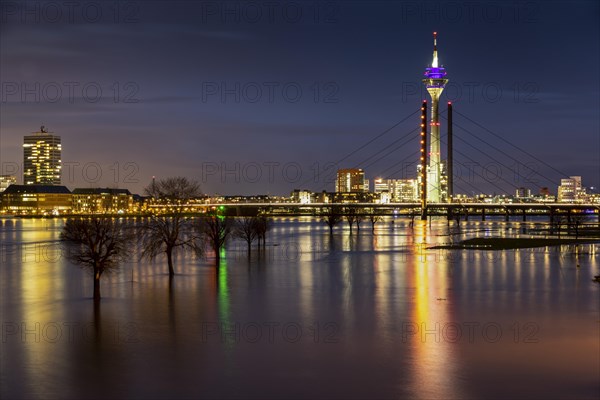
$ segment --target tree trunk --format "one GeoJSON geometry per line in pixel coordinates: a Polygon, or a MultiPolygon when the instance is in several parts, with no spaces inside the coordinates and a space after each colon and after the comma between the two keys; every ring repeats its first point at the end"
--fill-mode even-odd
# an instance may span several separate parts
{"type": "Polygon", "coordinates": [[[247,242],[248,250],[247,248],[248,259],[251,259],[251,240],[247,240],[247,242]]]}
{"type": "Polygon", "coordinates": [[[94,268],[94,292],[93,296],[95,301],[97,301],[101,299],[100,286],[100,271],[98,268],[94,268]]]}
{"type": "Polygon", "coordinates": [[[168,263],[169,272],[169,276],[172,278],[175,275],[174,270],[172,258],[172,249],[170,248],[169,247],[166,251],[168,263]]]}
{"type": "Polygon", "coordinates": [[[333,225],[329,225],[330,235],[333,235],[333,225]]]}
{"type": "Polygon", "coordinates": [[[220,249],[217,245],[213,246],[213,249],[215,253],[215,262],[217,267],[221,266],[220,265],[220,249]]]}

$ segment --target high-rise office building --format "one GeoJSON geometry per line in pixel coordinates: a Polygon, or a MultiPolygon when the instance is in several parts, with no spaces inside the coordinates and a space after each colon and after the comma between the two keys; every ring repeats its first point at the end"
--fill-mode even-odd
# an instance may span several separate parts
{"type": "Polygon", "coordinates": [[[364,171],[361,169],[341,169],[337,171],[337,177],[336,192],[365,192],[365,182],[364,171]]]}
{"type": "Polygon", "coordinates": [[[431,98],[430,142],[429,163],[427,170],[427,201],[437,203],[444,201],[444,197],[442,185],[444,179],[442,178],[443,170],[441,159],[441,152],[440,129],[438,106],[440,97],[448,81],[446,74],[445,68],[439,65],[437,49],[437,32],[433,32],[434,40],[433,59],[430,67],[426,68],[424,83],[431,98]]]}
{"type": "Polygon", "coordinates": [[[60,136],[54,135],[46,130],[43,125],[38,132],[24,136],[23,152],[24,156],[23,169],[23,183],[27,185],[35,184],[52,185],[61,185],[61,140],[60,136]]]}

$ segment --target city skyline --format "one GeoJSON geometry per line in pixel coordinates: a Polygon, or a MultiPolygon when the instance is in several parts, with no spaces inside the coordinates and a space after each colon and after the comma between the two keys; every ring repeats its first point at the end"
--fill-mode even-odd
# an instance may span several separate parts
{"type": "MultiPolygon", "coordinates": [[[[61,137],[41,126],[39,130],[23,137],[23,178],[22,185],[48,185],[52,186],[61,185],[62,165],[61,155],[62,151],[61,137]]],[[[365,178],[365,171],[361,168],[338,169],[332,193],[355,192],[373,193],[382,196],[377,202],[416,202],[420,194],[418,187],[421,175],[417,167],[417,176],[412,178],[374,178],[372,188],[369,179],[365,178]],[[389,196],[384,196],[381,192],[389,192],[389,196]]],[[[556,196],[550,188],[538,185],[539,191],[532,190],[529,186],[514,186],[516,194],[498,192],[488,193],[472,191],[472,198],[467,192],[456,195],[456,200],[481,197],[502,197],[518,199],[529,199],[539,195],[547,202],[553,199],[559,202],[572,202],[578,198],[580,192],[583,196],[579,202],[589,202],[586,197],[597,193],[597,187],[582,185],[581,176],[571,176],[560,179],[560,183],[556,185],[556,196]]],[[[434,162],[441,166],[440,175],[443,196],[437,202],[453,202],[446,195],[450,187],[446,170],[450,159],[446,158],[441,165],[439,160],[434,162]]],[[[93,185],[99,181],[95,179],[85,188],[76,188],[74,193],[79,190],[124,190],[128,192],[128,187],[93,185]]],[[[11,183],[19,186],[17,175],[0,175],[2,182],[1,194],[11,183]]],[[[427,135],[439,142],[439,130],[430,130],[427,135]]],[[[93,164],[94,177],[101,175],[102,167],[93,164]]],[[[223,197],[223,194],[203,192],[203,196],[223,197]]],[[[432,126],[440,124],[432,121],[437,120],[432,111],[430,117],[432,122],[426,125],[432,126]]],[[[224,195],[227,196],[265,196],[265,194],[254,193],[249,195],[224,195]]],[[[296,192],[317,193],[301,189],[293,189],[291,196],[296,192]]],[[[430,149],[429,156],[433,153],[434,146],[421,141],[430,149]]],[[[430,165],[427,169],[429,177],[436,175],[430,173],[430,165]]],[[[450,157],[450,150],[446,148],[446,156],[450,157]]],[[[111,170],[116,174],[120,173],[116,168],[111,170]]],[[[436,53],[434,49],[434,64],[436,64],[436,53]]],[[[431,164],[430,156],[424,160],[431,164]]],[[[69,174],[73,174],[72,165],[68,165],[71,170],[69,174]]],[[[441,150],[438,143],[437,147],[439,156],[441,150]]],[[[90,164],[85,163],[84,169],[88,168],[90,164]]],[[[453,125],[448,123],[447,131],[453,125]]],[[[428,181],[428,187],[435,187],[428,181]]],[[[325,188],[322,192],[331,192],[325,188]]],[[[428,193],[428,202],[432,202],[430,198],[428,193]]],[[[151,184],[156,177],[152,176],[151,184]]],[[[470,172],[476,174],[475,169],[470,172]]],[[[511,170],[516,174],[516,170],[511,170]]],[[[472,184],[468,185],[475,188],[472,184]]]]}
{"type": "MultiPolygon", "coordinates": [[[[386,148],[388,144],[414,127],[415,118],[402,123],[382,140],[360,147],[416,110],[427,95],[420,81],[421,70],[431,59],[431,31],[443,32],[443,64],[452,65],[452,78],[440,101],[452,99],[457,111],[551,165],[557,172],[538,162],[533,168],[556,183],[566,176],[581,175],[593,187],[598,187],[598,107],[597,75],[586,77],[589,85],[578,91],[568,80],[584,65],[597,65],[598,37],[581,31],[598,6],[584,1],[577,7],[550,6],[532,11],[506,6],[496,24],[486,23],[484,13],[477,13],[464,24],[425,15],[423,24],[411,17],[391,30],[393,15],[401,19],[414,9],[385,5],[390,13],[375,25],[367,8],[358,4],[339,4],[330,21],[310,19],[291,24],[289,20],[221,23],[192,4],[186,17],[175,27],[169,9],[140,9],[136,23],[99,22],[93,32],[85,24],[52,22],[38,24],[25,35],[19,35],[28,25],[17,23],[11,13],[2,26],[2,119],[0,126],[2,169],[22,168],[18,152],[21,136],[42,123],[58,133],[66,144],[63,158],[71,169],[63,171],[63,183],[75,187],[105,186],[127,188],[138,194],[154,176],[184,175],[199,180],[205,193],[238,194],[286,194],[297,188],[333,190],[334,184],[323,181],[327,165],[355,152],[335,168],[363,168],[371,181],[396,161],[410,155],[409,145],[368,168],[356,164],[386,148]],[[145,46],[109,58],[102,47],[92,54],[81,45],[87,40],[105,39],[119,49],[113,34],[136,28],[148,33],[153,25],[163,29],[164,39],[154,45],[161,50],[169,38],[178,38],[169,54],[170,63],[154,62],[161,71],[178,65],[182,74],[165,74],[160,81],[152,79],[152,70],[138,62],[152,58],[145,46]],[[48,68],[39,69],[42,55],[34,52],[32,33],[58,26],[71,33],[87,29],[79,39],[59,33],[42,39],[59,47],[61,43],[89,59],[86,67],[69,76],[69,67],[55,69],[56,55],[42,56],[48,68]],[[252,74],[235,70],[229,57],[201,57],[179,51],[193,39],[200,48],[239,49],[241,45],[263,56],[252,74]],[[306,31],[310,41],[315,27],[327,34],[327,42],[306,47],[295,31],[306,31]],[[342,42],[352,29],[363,34],[353,42],[369,56],[346,63],[357,49],[342,42]],[[91,175],[99,166],[103,175],[94,183],[84,177],[85,166],[91,175]],[[100,73],[97,67],[102,57],[115,68],[100,73]],[[68,96],[69,82],[74,90],[86,87],[87,95],[68,96]],[[96,84],[103,88],[103,98],[91,102],[96,84]],[[295,54],[302,68],[294,70],[286,59],[295,54]],[[504,63],[499,54],[513,54],[518,63],[504,63]],[[551,30],[558,18],[571,29],[551,30]],[[300,87],[303,96],[294,103],[291,90],[300,87]],[[62,87],[62,96],[52,103],[55,85],[62,87]],[[194,25],[191,16],[206,16],[205,23],[194,25]],[[362,40],[378,44],[367,49],[359,47],[362,40]],[[251,103],[257,86],[263,95],[251,103]],[[279,91],[285,84],[290,91],[284,98],[279,91]],[[559,47],[562,56],[547,59],[559,47]],[[191,65],[199,65],[199,73],[192,74],[191,65]],[[164,151],[164,138],[168,137],[169,151],[164,151]],[[268,98],[269,88],[274,88],[273,99],[268,98]],[[267,34],[277,28],[277,38],[267,34]],[[127,59],[129,68],[118,60],[127,59]],[[402,49],[401,59],[394,49],[402,49]],[[259,68],[269,62],[273,67],[259,68]]],[[[479,163],[480,172],[492,162],[458,142],[454,146],[479,163]]],[[[527,185],[510,170],[497,165],[505,178],[519,187],[527,185]]],[[[413,178],[417,172],[409,164],[391,179],[413,178]]],[[[456,122],[474,134],[482,129],[465,120],[456,122]]],[[[482,181],[482,192],[500,192],[497,188],[482,181]]],[[[557,186],[538,176],[537,185],[548,187],[557,186]]],[[[514,188],[502,182],[496,182],[509,194],[514,188]]],[[[455,128],[456,136],[470,137],[455,128]]],[[[136,38],[127,36],[128,46],[136,38]]]]}

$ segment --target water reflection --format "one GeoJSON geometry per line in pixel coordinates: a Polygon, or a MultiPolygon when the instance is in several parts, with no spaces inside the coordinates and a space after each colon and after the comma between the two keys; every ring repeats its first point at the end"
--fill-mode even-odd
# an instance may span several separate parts
{"type": "Polygon", "coordinates": [[[599,268],[598,254],[593,247],[574,253],[554,248],[496,252],[431,250],[432,245],[479,235],[514,235],[523,233],[502,221],[463,223],[460,229],[443,221],[424,222],[398,218],[379,222],[374,233],[364,228],[350,236],[347,226],[336,228],[332,237],[323,223],[305,218],[275,221],[265,248],[248,259],[245,245],[233,242],[223,251],[218,268],[212,259],[197,259],[188,255],[177,255],[175,279],[169,279],[164,261],[141,262],[135,257],[117,274],[102,279],[103,301],[96,307],[91,299],[91,276],[52,252],[62,224],[60,220],[0,220],[0,238],[4,246],[0,280],[3,330],[1,398],[195,397],[400,398],[549,398],[594,398],[598,388],[598,286],[590,281],[599,268]],[[502,328],[502,336],[495,342],[481,332],[485,323],[502,328]],[[475,323],[473,341],[469,341],[468,323],[475,323]],[[62,330],[62,337],[55,341],[56,323],[62,330]],[[271,341],[267,324],[274,323],[271,341]],[[43,251],[31,246],[38,244],[47,245],[43,251]],[[302,334],[296,339],[293,334],[298,326],[302,334]],[[290,327],[287,337],[282,331],[284,326],[290,327]]]}
{"type": "Polygon", "coordinates": [[[444,258],[430,255],[422,249],[431,241],[430,233],[427,221],[415,221],[414,232],[414,245],[420,256],[411,258],[412,262],[407,267],[407,272],[411,277],[415,291],[414,307],[409,323],[404,323],[403,334],[409,339],[414,351],[412,366],[414,376],[411,380],[413,387],[412,391],[420,398],[465,398],[458,372],[459,368],[457,364],[456,349],[452,342],[456,336],[455,330],[456,322],[450,311],[452,301],[448,277],[449,269],[447,262],[444,258]]]}

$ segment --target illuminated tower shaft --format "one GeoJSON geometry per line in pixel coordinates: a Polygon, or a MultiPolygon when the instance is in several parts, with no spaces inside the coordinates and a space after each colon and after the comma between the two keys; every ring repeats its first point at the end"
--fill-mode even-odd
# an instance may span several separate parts
{"type": "Polygon", "coordinates": [[[430,143],[430,148],[428,172],[427,187],[427,201],[435,203],[442,201],[441,190],[442,181],[441,150],[439,114],[438,109],[439,99],[448,81],[445,77],[446,73],[444,68],[439,66],[437,52],[437,33],[434,31],[434,43],[433,60],[430,68],[426,68],[425,74],[426,78],[422,80],[431,98],[430,143]]]}

